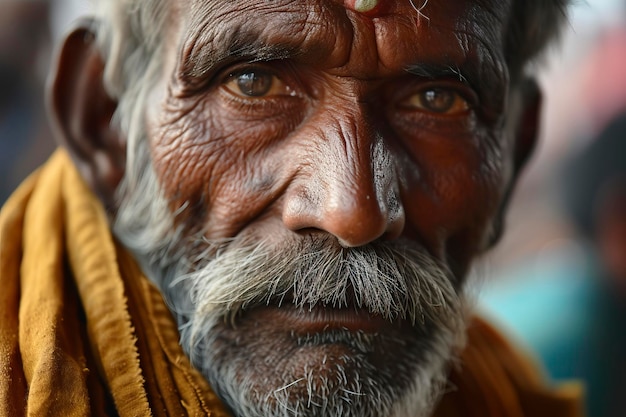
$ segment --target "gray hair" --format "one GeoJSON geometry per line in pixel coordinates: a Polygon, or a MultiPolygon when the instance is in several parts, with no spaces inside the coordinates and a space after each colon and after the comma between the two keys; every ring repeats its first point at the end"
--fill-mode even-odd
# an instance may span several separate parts
{"type": "Polygon", "coordinates": [[[152,167],[148,140],[146,136],[144,114],[148,95],[160,75],[163,43],[161,37],[167,22],[166,0],[95,0],[95,10],[96,18],[93,30],[105,62],[103,82],[108,94],[119,102],[112,122],[126,137],[126,172],[117,191],[121,206],[113,224],[113,231],[128,247],[141,252],[154,252],[159,250],[173,230],[173,217],[167,207],[167,203],[152,167]]]}

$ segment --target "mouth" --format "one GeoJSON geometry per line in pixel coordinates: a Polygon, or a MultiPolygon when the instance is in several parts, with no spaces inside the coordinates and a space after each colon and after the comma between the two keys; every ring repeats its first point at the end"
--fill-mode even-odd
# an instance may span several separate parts
{"type": "Polygon", "coordinates": [[[366,355],[368,363],[377,364],[384,359],[385,355],[398,354],[410,344],[415,343],[424,335],[420,330],[412,326],[408,320],[402,319],[390,320],[380,315],[354,305],[335,307],[321,304],[300,306],[291,302],[287,303],[257,306],[252,309],[243,311],[232,330],[241,335],[245,334],[249,336],[256,335],[256,343],[280,343],[289,353],[289,358],[282,358],[288,362],[303,360],[311,367],[319,370],[332,368],[337,361],[341,362],[341,358],[360,356],[364,361],[366,355]]]}
{"type": "Polygon", "coordinates": [[[412,326],[409,320],[398,317],[392,318],[371,310],[358,301],[358,298],[352,285],[348,284],[341,301],[330,304],[321,300],[314,304],[298,301],[295,294],[282,294],[269,300],[267,304],[257,305],[249,309],[243,310],[240,319],[256,321],[255,325],[263,327],[269,325],[273,326],[277,331],[288,331],[292,337],[307,337],[311,335],[338,332],[377,335],[400,330],[405,330],[412,326]]]}
{"type": "Polygon", "coordinates": [[[299,307],[291,303],[284,303],[280,305],[269,305],[255,308],[247,313],[260,322],[271,323],[276,327],[285,329],[295,336],[304,336],[317,333],[332,332],[337,330],[370,334],[378,334],[392,327],[397,327],[399,323],[388,320],[377,314],[373,314],[366,309],[353,306],[339,307],[341,308],[321,305],[299,307]]]}

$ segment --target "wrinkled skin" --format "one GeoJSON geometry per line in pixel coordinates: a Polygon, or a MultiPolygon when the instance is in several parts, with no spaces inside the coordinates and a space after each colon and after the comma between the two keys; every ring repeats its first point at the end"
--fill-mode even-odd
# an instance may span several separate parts
{"type": "Polygon", "coordinates": [[[246,2],[244,12],[238,2],[225,1],[208,5],[198,1],[178,12],[170,30],[178,35],[171,41],[163,77],[154,91],[153,101],[161,104],[148,109],[148,123],[155,168],[174,211],[188,201],[193,207],[177,217],[190,231],[203,230],[208,239],[230,237],[260,229],[279,240],[288,234],[331,233],[345,247],[360,246],[379,239],[395,239],[401,236],[416,240],[462,278],[473,256],[485,249],[488,233],[510,175],[510,140],[502,129],[507,87],[507,72],[502,60],[500,32],[484,28],[501,28],[495,21],[505,21],[501,5],[485,9],[465,1],[432,2],[420,17],[407,1],[393,2],[385,13],[374,19],[349,11],[337,3],[315,2],[246,2]],[[245,97],[230,75],[259,69],[275,76],[283,85],[263,97],[245,97]],[[441,114],[409,104],[411,99],[433,88],[455,95],[453,108],[441,114]],[[253,39],[276,48],[257,58],[256,50],[229,57],[228,50],[236,50],[253,39]],[[415,75],[406,71],[415,65],[415,75]]]}

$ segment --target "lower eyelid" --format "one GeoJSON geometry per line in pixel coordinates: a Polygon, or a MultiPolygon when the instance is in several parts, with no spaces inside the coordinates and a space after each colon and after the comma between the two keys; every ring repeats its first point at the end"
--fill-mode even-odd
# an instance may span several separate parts
{"type": "Polygon", "coordinates": [[[409,111],[402,114],[397,113],[389,116],[392,124],[400,136],[409,140],[417,136],[430,137],[448,137],[452,139],[463,137],[470,137],[472,132],[477,128],[477,118],[473,112],[469,111],[464,116],[450,116],[444,114],[440,115],[417,111],[409,111]]]}
{"type": "Polygon", "coordinates": [[[268,114],[280,113],[283,115],[288,114],[290,111],[300,107],[302,103],[298,96],[293,97],[285,95],[280,96],[276,95],[261,97],[248,97],[240,94],[236,94],[222,86],[218,90],[219,94],[219,98],[226,107],[238,112],[259,112],[262,117],[267,117],[268,114]]]}

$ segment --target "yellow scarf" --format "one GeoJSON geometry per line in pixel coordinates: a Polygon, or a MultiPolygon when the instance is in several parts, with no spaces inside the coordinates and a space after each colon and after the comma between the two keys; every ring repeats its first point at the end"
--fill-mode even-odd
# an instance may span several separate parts
{"type": "MultiPolygon", "coordinates": [[[[157,289],[147,281],[131,257],[111,236],[103,208],[80,177],[67,154],[59,149],[44,167],[24,182],[0,212],[0,416],[44,415],[55,416],[202,416],[227,417],[228,413],[201,375],[191,366],[179,345],[177,328],[157,289]]],[[[445,395],[435,416],[518,417],[526,416],[573,417],[581,416],[578,386],[556,392],[548,391],[530,365],[514,352],[499,335],[483,322],[477,320],[470,328],[469,345],[463,355],[461,368],[450,376],[452,391],[445,395]]]]}

